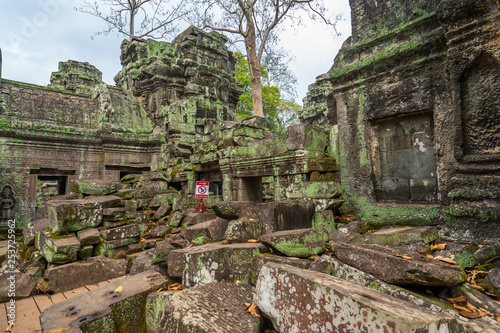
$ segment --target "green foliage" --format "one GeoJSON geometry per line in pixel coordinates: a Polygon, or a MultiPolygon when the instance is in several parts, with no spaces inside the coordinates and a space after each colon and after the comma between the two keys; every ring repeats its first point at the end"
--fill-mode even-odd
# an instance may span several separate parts
{"type": "MultiPolygon", "coordinates": [[[[262,84],[263,113],[267,121],[267,130],[280,135],[286,135],[286,127],[292,124],[297,118],[297,113],[301,107],[293,102],[282,99],[281,92],[279,88],[273,85],[262,84]]],[[[251,80],[247,58],[236,51],[234,55],[238,58],[235,70],[235,80],[241,84],[243,92],[240,96],[236,111],[238,118],[243,119],[253,114],[253,106],[251,80]]],[[[266,68],[261,65],[261,73],[264,83],[269,74],[266,68]]]]}

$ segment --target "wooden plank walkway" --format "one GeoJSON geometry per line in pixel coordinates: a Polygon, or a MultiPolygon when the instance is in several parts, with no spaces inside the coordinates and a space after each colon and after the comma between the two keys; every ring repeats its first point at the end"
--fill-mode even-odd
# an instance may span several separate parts
{"type": "MultiPolygon", "coordinates": [[[[58,303],[75,296],[89,291],[94,290],[111,282],[117,279],[113,279],[111,280],[105,281],[61,293],[50,295],[42,294],[27,298],[26,299],[16,300],[16,315],[15,326],[13,326],[10,332],[15,333],[41,333],[41,328],[39,320],[40,313],[52,305],[58,303]]],[[[7,315],[7,307],[10,303],[0,303],[0,332],[4,332],[9,325],[7,315]]]]}

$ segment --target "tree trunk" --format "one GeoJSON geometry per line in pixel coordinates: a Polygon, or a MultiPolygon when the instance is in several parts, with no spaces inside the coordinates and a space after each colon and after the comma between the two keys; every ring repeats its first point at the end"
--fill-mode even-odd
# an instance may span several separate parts
{"type": "Polygon", "coordinates": [[[253,108],[253,112],[254,116],[264,117],[263,112],[262,90],[261,83],[261,79],[260,62],[257,58],[256,40],[255,31],[255,27],[253,22],[249,21],[247,27],[247,35],[245,38],[245,45],[247,53],[251,82],[252,92],[253,108]]]}
{"type": "Polygon", "coordinates": [[[130,41],[132,41],[133,37],[135,34],[135,29],[134,25],[135,13],[136,9],[134,6],[130,11],[130,16],[129,29],[130,41]]]}

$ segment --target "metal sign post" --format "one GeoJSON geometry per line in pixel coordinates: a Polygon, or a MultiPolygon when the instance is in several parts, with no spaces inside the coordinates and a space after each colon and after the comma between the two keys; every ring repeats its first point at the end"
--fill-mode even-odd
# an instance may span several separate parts
{"type": "Polygon", "coordinates": [[[199,202],[198,209],[194,211],[196,212],[209,212],[209,210],[205,208],[204,204],[203,199],[208,199],[209,197],[209,182],[207,181],[201,180],[203,181],[197,181],[196,184],[195,197],[196,199],[200,199],[200,204],[199,202]]]}

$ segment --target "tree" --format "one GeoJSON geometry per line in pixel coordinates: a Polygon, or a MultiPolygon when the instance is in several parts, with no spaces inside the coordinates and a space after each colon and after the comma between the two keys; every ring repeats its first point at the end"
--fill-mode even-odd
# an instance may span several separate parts
{"type": "MultiPolygon", "coordinates": [[[[272,132],[281,135],[286,134],[286,127],[292,124],[297,118],[297,113],[301,107],[292,101],[282,99],[281,89],[274,85],[270,84],[262,84],[263,114],[267,121],[267,129],[272,132]]],[[[241,84],[243,92],[240,96],[240,100],[237,106],[236,113],[239,118],[244,118],[253,114],[253,105],[251,83],[248,61],[241,53],[235,52],[234,54],[238,59],[235,70],[235,80],[241,84]]],[[[264,82],[270,82],[269,72],[265,66],[261,66],[261,76],[264,82]]]]}
{"type": "Polygon", "coordinates": [[[327,18],[323,0],[192,0],[198,7],[204,9],[201,17],[204,27],[221,32],[225,32],[242,38],[248,59],[252,91],[253,115],[263,117],[262,82],[260,68],[265,50],[270,48],[267,46],[278,43],[277,32],[281,23],[287,19],[293,24],[301,23],[300,11],[306,11],[313,19],[319,18],[334,26],[339,17],[337,16],[334,22],[327,18]]]}
{"type": "Polygon", "coordinates": [[[182,18],[187,15],[188,9],[183,1],[178,1],[169,7],[169,1],[161,0],[101,0],[92,2],[84,2],[84,6],[75,9],[80,11],[100,18],[107,23],[108,29],[103,31],[97,32],[96,35],[102,34],[106,35],[115,30],[127,36],[131,41],[133,37],[141,37],[161,38],[174,33],[178,30],[172,23],[182,18]],[[140,28],[136,28],[136,20],[140,20],[140,28]]]}

